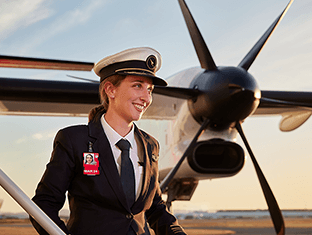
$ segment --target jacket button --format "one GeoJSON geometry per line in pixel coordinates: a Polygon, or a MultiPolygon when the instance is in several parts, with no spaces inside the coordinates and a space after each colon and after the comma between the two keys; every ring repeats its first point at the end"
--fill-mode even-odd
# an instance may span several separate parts
{"type": "Polygon", "coordinates": [[[131,214],[127,214],[126,217],[128,219],[133,219],[133,215],[131,214]]]}

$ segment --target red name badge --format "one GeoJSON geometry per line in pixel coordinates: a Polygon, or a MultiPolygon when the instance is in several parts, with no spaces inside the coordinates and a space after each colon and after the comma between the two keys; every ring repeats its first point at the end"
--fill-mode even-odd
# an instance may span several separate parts
{"type": "Polygon", "coordinates": [[[83,174],[88,175],[99,175],[99,159],[98,161],[99,154],[97,153],[93,153],[87,152],[89,153],[83,153],[83,168],[84,166],[83,174]]]}

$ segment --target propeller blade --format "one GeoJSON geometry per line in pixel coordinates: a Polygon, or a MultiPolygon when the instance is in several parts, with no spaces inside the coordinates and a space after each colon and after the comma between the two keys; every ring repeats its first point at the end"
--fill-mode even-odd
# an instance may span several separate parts
{"type": "Polygon", "coordinates": [[[184,0],[179,0],[180,7],[189,31],[191,38],[197,54],[199,60],[202,68],[208,70],[216,70],[217,68],[213,59],[203,38],[196,24],[194,19],[191,14],[184,0]]]}
{"type": "Polygon", "coordinates": [[[284,10],[280,15],[272,24],[263,35],[259,40],[253,47],[240,63],[238,66],[246,70],[247,71],[250,67],[256,58],[271,35],[283,17],[286,13],[293,1],[294,0],[290,0],[288,4],[284,10]]]}
{"type": "Polygon", "coordinates": [[[312,92],[302,91],[298,92],[292,91],[279,91],[265,90],[261,90],[261,97],[263,97],[278,100],[282,100],[292,102],[296,102],[312,104],[311,98],[312,96],[312,92]]]}
{"type": "Polygon", "coordinates": [[[271,189],[263,174],[261,169],[257,162],[255,157],[251,149],[242,129],[241,125],[238,121],[236,124],[236,128],[240,135],[247,149],[253,163],[260,183],[266,200],[271,217],[275,228],[275,230],[278,235],[282,235],[285,234],[285,227],[283,218],[279,207],[271,189]]]}
{"type": "Polygon", "coordinates": [[[208,119],[206,119],[203,123],[198,131],[189,145],[183,155],[175,166],[175,167],[171,169],[171,170],[166,176],[163,180],[160,185],[161,190],[163,193],[171,181],[174,177],[176,173],[180,167],[182,163],[185,159],[190,153],[190,151],[194,148],[197,141],[199,137],[207,126],[210,120],[208,119]]]}
{"type": "Polygon", "coordinates": [[[267,106],[272,105],[290,106],[302,107],[311,108],[312,108],[312,104],[306,103],[297,102],[293,102],[281,100],[274,99],[262,97],[260,101],[261,101],[262,104],[267,106]]]}
{"type": "Polygon", "coordinates": [[[101,82],[97,81],[91,79],[83,78],[75,76],[69,75],[65,75],[72,78],[81,80],[90,82],[99,84],[101,82]]]}
{"type": "Polygon", "coordinates": [[[171,97],[179,98],[184,99],[191,99],[197,97],[197,96],[202,93],[200,91],[196,89],[186,88],[175,87],[171,87],[165,86],[167,87],[159,86],[155,86],[153,92],[153,93],[158,94],[165,95],[171,97]]]}
{"type": "Polygon", "coordinates": [[[86,71],[90,71],[93,69],[94,63],[86,62],[70,61],[62,60],[44,59],[40,58],[24,57],[8,56],[0,55],[0,67],[15,68],[41,69],[65,70],[86,71]]]}

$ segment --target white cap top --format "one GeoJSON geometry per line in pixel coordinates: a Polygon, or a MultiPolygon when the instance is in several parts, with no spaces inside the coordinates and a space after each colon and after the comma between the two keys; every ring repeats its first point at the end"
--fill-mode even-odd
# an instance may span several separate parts
{"type": "Polygon", "coordinates": [[[153,49],[148,47],[140,47],[138,48],[134,48],[128,49],[113,55],[106,57],[95,64],[93,69],[96,74],[101,77],[101,81],[105,80],[105,78],[114,74],[132,75],[145,76],[153,78],[153,84],[165,86],[168,84],[164,80],[155,76],[156,71],[160,69],[162,61],[160,53],[153,49]]]}

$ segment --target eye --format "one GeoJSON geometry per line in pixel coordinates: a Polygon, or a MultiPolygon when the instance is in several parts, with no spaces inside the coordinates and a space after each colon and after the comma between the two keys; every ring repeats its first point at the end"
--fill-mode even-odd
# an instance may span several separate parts
{"type": "Polygon", "coordinates": [[[135,83],[133,86],[133,87],[140,88],[142,87],[142,84],[140,83],[135,83]]]}

